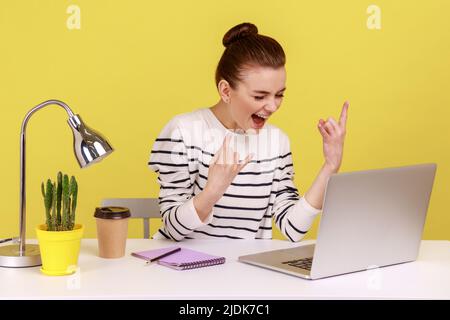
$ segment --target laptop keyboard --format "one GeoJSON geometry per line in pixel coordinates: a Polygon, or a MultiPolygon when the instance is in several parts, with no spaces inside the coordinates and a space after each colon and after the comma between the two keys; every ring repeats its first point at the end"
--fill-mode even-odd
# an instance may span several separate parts
{"type": "Polygon", "coordinates": [[[297,267],[302,269],[309,270],[310,272],[311,268],[313,259],[312,257],[310,258],[306,258],[294,260],[286,261],[287,262],[282,262],[283,264],[287,264],[291,266],[297,267]]]}

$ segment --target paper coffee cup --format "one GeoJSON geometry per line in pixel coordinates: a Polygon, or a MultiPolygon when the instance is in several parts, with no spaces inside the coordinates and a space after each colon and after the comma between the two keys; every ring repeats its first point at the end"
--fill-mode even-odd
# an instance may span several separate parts
{"type": "Polygon", "coordinates": [[[119,258],[124,256],[128,231],[128,220],[131,215],[129,209],[124,207],[119,207],[111,206],[109,207],[102,207],[96,208],[94,216],[96,219],[99,256],[103,258],[119,258]]]}

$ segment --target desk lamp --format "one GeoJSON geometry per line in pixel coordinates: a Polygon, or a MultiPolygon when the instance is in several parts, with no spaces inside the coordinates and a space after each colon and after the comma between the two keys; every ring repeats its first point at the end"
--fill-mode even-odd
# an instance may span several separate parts
{"type": "Polygon", "coordinates": [[[41,265],[41,260],[39,246],[32,244],[26,244],[25,240],[26,236],[26,195],[25,180],[26,172],[25,168],[26,140],[26,128],[29,118],[37,111],[48,105],[57,105],[65,109],[69,117],[68,122],[73,132],[74,142],[74,152],[81,169],[101,160],[108,155],[113,152],[113,148],[102,135],[85,125],[80,116],[73,113],[69,106],[61,101],[55,100],[48,100],[32,108],[26,115],[22,123],[21,129],[20,142],[20,210],[19,214],[20,218],[20,237],[17,244],[5,246],[0,246],[0,267],[31,267],[41,265]]]}

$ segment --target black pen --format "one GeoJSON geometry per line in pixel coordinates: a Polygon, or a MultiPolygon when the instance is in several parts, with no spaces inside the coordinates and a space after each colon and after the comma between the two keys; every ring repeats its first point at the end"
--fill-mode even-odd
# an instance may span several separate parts
{"type": "Polygon", "coordinates": [[[6,239],[2,239],[1,238],[0,243],[3,243],[11,241],[14,241],[19,238],[8,238],[6,239]]]}
{"type": "Polygon", "coordinates": [[[181,250],[181,248],[179,247],[177,248],[176,248],[172,250],[158,256],[153,258],[146,261],[146,264],[150,264],[150,263],[158,260],[162,258],[177,252],[181,250]]]}

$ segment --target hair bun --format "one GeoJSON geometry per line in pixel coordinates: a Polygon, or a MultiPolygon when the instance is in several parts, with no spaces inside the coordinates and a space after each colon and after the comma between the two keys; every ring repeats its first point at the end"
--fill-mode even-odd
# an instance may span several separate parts
{"type": "Polygon", "coordinates": [[[246,37],[252,35],[257,35],[258,31],[257,26],[251,23],[242,23],[238,25],[237,25],[232,28],[224,35],[222,43],[226,47],[230,46],[230,45],[238,40],[246,37]]]}

